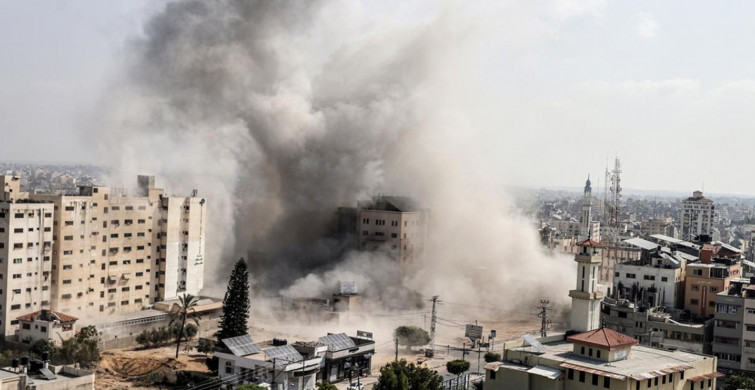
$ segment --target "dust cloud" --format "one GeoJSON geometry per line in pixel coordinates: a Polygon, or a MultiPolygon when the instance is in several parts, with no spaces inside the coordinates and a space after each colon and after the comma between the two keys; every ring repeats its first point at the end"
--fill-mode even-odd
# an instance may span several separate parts
{"type": "MultiPolygon", "coordinates": [[[[488,87],[479,67],[501,53],[491,48],[517,48],[541,32],[505,27],[491,13],[511,15],[502,21],[533,19],[542,27],[537,11],[511,2],[482,3],[421,1],[409,6],[402,2],[191,0],[168,3],[124,49],[122,70],[107,93],[98,114],[98,129],[92,133],[116,180],[128,182],[138,173],[154,173],[165,188],[187,195],[195,187],[208,201],[207,291],[221,296],[233,260],[254,253],[250,270],[258,295],[330,296],[339,280],[357,280],[360,290],[380,303],[422,301],[438,293],[446,300],[499,310],[511,310],[546,297],[560,303],[575,280],[571,258],[547,254],[541,247],[533,224],[520,213],[503,189],[508,171],[528,168],[496,166],[487,135],[494,128],[503,135],[494,142],[501,142],[523,130],[485,120],[479,104],[488,87]],[[426,259],[402,267],[379,252],[359,254],[341,240],[330,238],[336,207],[382,193],[411,196],[433,211],[426,259]]],[[[569,15],[545,15],[547,22],[569,15]]]]}

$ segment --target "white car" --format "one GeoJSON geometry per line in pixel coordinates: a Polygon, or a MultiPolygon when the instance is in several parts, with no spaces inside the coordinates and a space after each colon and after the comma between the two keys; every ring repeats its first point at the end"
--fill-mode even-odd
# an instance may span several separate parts
{"type": "Polygon", "coordinates": [[[353,382],[348,385],[346,389],[347,390],[364,390],[364,384],[362,383],[353,382]]]}

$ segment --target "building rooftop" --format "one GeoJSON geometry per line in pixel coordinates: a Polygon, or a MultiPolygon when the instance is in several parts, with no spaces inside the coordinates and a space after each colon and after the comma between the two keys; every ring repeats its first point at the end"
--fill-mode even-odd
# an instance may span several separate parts
{"type": "Polygon", "coordinates": [[[39,310],[34,312],[24,315],[17,317],[18,320],[26,322],[31,322],[37,319],[50,322],[55,321],[59,321],[62,323],[74,322],[78,320],[78,318],[65,314],[61,312],[50,310],[39,310]]]}
{"type": "MultiPolygon", "coordinates": [[[[557,342],[544,344],[546,352],[538,355],[540,359],[545,358],[560,362],[561,367],[596,373],[622,380],[628,377],[638,380],[647,379],[693,368],[690,364],[697,361],[714,358],[709,356],[695,354],[679,351],[669,351],[635,345],[631,349],[628,359],[609,362],[590,358],[573,353],[573,343],[561,341],[557,342]]],[[[530,347],[520,347],[513,350],[534,354],[530,347]]]]}
{"type": "Polygon", "coordinates": [[[605,348],[612,350],[638,344],[638,340],[607,328],[598,329],[581,333],[567,337],[567,341],[574,343],[583,344],[596,347],[605,348]]]}

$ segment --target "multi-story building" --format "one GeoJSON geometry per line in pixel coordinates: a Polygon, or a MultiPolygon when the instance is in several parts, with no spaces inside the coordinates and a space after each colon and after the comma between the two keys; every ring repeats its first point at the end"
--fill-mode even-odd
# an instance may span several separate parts
{"type": "MultiPolygon", "coordinates": [[[[102,186],[80,186],[78,195],[26,194],[27,203],[14,202],[39,208],[40,222],[26,221],[31,230],[39,225],[42,233],[39,238],[40,262],[39,270],[27,272],[31,283],[39,284],[40,298],[31,300],[21,313],[10,312],[12,318],[41,309],[52,309],[68,314],[91,318],[105,313],[137,311],[157,301],[173,299],[184,292],[197,295],[203,286],[205,219],[205,200],[192,195],[188,197],[168,197],[162,189],[155,188],[153,176],[139,176],[136,193],[128,195],[116,189],[102,186]]],[[[4,333],[8,335],[15,333],[13,328],[4,333]]]]}
{"type": "Polygon", "coordinates": [[[669,249],[639,238],[624,240],[629,244],[640,246],[642,250],[641,260],[635,261],[630,261],[623,263],[617,263],[614,270],[613,287],[614,297],[618,299],[626,299],[646,307],[655,307],[664,306],[670,308],[683,307],[682,297],[684,290],[683,285],[685,274],[686,260],[677,252],[673,252],[669,249]]]}
{"type": "Polygon", "coordinates": [[[730,282],[735,279],[740,277],[741,265],[741,261],[737,259],[725,258],[711,258],[712,254],[706,251],[701,251],[701,258],[699,263],[688,264],[686,272],[685,282],[684,309],[688,310],[694,315],[700,317],[708,317],[714,313],[716,304],[715,299],[716,294],[728,290],[730,282]]]}
{"type": "Polygon", "coordinates": [[[722,368],[751,372],[755,372],[755,278],[747,279],[740,278],[732,280],[730,288],[719,293],[715,297],[716,303],[714,337],[712,346],[713,352],[718,358],[722,368]]]}
{"type": "Polygon", "coordinates": [[[378,196],[370,202],[360,202],[357,211],[358,246],[359,250],[383,250],[399,261],[408,262],[424,256],[425,244],[427,238],[429,217],[429,210],[418,208],[409,198],[388,196],[378,196]]]}
{"type": "Polygon", "coordinates": [[[50,274],[52,269],[53,219],[53,205],[41,203],[28,199],[27,195],[20,192],[20,178],[16,176],[0,176],[0,240],[0,331],[3,338],[15,335],[19,323],[17,316],[49,307],[51,298],[50,283],[50,274]]]}
{"type": "Polygon", "coordinates": [[[671,351],[637,345],[639,340],[604,328],[567,336],[562,334],[528,341],[518,340],[505,343],[503,361],[486,364],[485,388],[489,390],[517,390],[521,389],[544,390],[567,389],[571,390],[590,389],[620,389],[624,390],[647,389],[692,390],[716,388],[717,378],[725,376],[717,372],[717,358],[680,351],[671,351]]]}
{"type": "Polygon", "coordinates": [[[679,235],[678,230],[673,224],[671,218],[655,218],[642,223],[641,226],[641,233],[644,235],[655,235],[657,234],[676,238],[679,235]]]}
{"type": "Polygon", "coordinates": [[[714,202],[710,199],[704,197],[701,191],[694,191],[693,196],[682,200],[682,207],[680,221],[681,240],[696,241],[702,234],[712,238],[713,232],[713,226],[715,218],[715,209],[714,202]]]}

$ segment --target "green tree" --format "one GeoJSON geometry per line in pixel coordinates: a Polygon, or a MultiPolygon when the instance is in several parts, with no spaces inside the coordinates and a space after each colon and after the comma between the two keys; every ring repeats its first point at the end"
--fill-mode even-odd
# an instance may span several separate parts
{"type": "Polygon", "coordinates": [[[327,382],[322,381],[316,383],[316,390],[337,390],[337,388],[336,386],[332,384],[327,382]]]}
{"type": "Polygon", "coordinates": [[[394,337],[398,339],[398,343],[408,347],[424,345],[428,344],[430,341],[430,337],[427,331],[418,327],[414,326],[400,326],[394,330],[394,337]]]}
{"type": "Polygon", "coordinates": [[[388,364],[380,369],[380,375],[374,389],[379,390],[440,390],[443,378],[435,371],[424,367],[417,366],[402,359],[397,362],[392,362],[388,364]]]}
{"type": "Polygon", "coordinates": [[[446,363],[446,368],[448,372],[457,376],[457,377],[468,370],[470,366],[470,362],[463,360],[453,360],[446,363]]]}
{"type": "MultiPolygon", "coordinates": [[[[198,327],[201,316],[196,312],[196,308],[198,300],[196,297],[190,294],[184,294],[179,297],[179,302],[177,310],[171,311],[171,326],[178,324],[176,335],[176,360],[178,357],[180,348],[181,340],[185,338],[188,342],[188,338],[185,332],[187,321],[193,321],[198,327]]],[[[196,330],[195,328],[194,334],[196,334],[196,330]]]]}
{"type": "Polygon", "coordinates": [[[142,347],[147,348],[150,346],[151,342],[150,331],[146,329],[145,329],[136,337],[135,341],[142,346],[142,347]]]}
{"type": "Polygon", "coordinates": [[[61,346],[54,349],[55,360],[59,363],[66,364],[79,363],[85,368],[94,367],[101,357],[98,346],[99,338],[99,334],[94,326],[89,326],[81,329],[79,333],[74,337],[63,341],[61,346]]]}
{"type": "Polygon", "coordinates": [[[223,302],[223,314],[222,314],[217,335],[219,342],[227,338],[239,336],[247,334],[247,328],[250,306],[248,274],[246,263],[242,257],[236,262],[231,274],[223,302]]]}
{"type": "Polygon", "coordinates": [[[214,341],[209,339],[201,338],[198,343],[197,350],[200,353],[204,353],[207,358],[207,353],[213,352],[215,348],[215,343],[214,341]]]}
{"type": "Polygon", "coordinates": [[[40,339],[35,342],[30,348],[30,352],[40,358],[44,352],[48,352],[51,360],[54,352],[54,346],[51,341],[44,339],[40,339]]]}
{"type": "Polygon", "coordinates": [[[755,379],[751,378],[738,374],[732,374],[727,377],[725,381],[725,390],[751,389],[755,389],[755,379]]]}
{"type": "Polygon", "coordinates": [[[501,354],[493,352],[486,352],[484,356],[484,360],[488,363],[499,361],[501,361],[501,354]]]}

